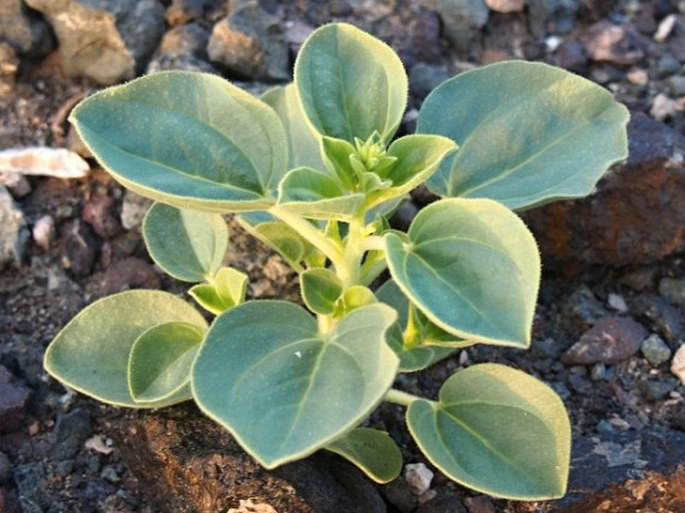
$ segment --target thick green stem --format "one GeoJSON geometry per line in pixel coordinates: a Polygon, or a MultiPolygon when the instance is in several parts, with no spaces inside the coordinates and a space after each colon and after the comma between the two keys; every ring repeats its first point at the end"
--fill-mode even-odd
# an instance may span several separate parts
{"type": "Polygon", "coordinates": [[[385,394],[384,400],[390,402],[406,407],[410,406],[413,402],[423,398],[395,389],[391,389],[385,394]]]}
{"type": "Polygon", "coordinates": [[[347,236],[345,241],[344,256],[345,264],[348,272],[346,276],[339,275],[343,283],[344,288],[360,284],[360,274],[361,264],[365,250],[363,246],[363,242],[366,235],[362,233],[363,227],[363,219],[360,215],[351,219],[349,223],[347,236]]]}

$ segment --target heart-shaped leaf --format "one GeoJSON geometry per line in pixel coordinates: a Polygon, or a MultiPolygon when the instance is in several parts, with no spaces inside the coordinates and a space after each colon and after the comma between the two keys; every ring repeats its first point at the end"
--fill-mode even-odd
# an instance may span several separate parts
{"type": "Polygon", "coordinates": [[[399,361],[385,342],[385,332],[395,320],[395,314],[388,306],[377,304],[357,309],[339,322],[328,334],[318,334],[316,320],[300,306],[280,301],[255,301],[243,304],[219,316],[213,324],[197,357],[192,373],[193,397],[206,414],[230,430],[246,451],[268,468],[303,457],[326,445],[354,427],[376,407],[392,384],[399,361]]]}
{"type": "Polygon", "coordinates": [[[295,65],[295,82],[303,108],[312,125],[320,134],[354,142],[355,137],[365,141],[377,130],[387,143],[400,125],[407,101],[408,85],[406,73],[398,56],[389,46],[351,25],[340,23],[324,25],[312,33],[300,50],[295,65]]]}
{"type": "Polygon", "coordinates": [[[460,147],[455,155],[447,159],[427,183],[431,190],[442,196],[496,199],[512,209],[525,209],[558,199],[580,197],[589,194],[608,166],[627,157],[626,125],[629,117],[627,109],[615,101],[607,90],[577,75],[542,63],[507,61],[460,74],[437,87],[424,101],[418,119],[417,132],[445,135],[459,143],[460,147]]]}
{"type": "Polygon", "coordinates": [[[360,193],[345,193],[333,178],[322,172],[309,168],[302,167],[292,170],[286,174],[279,187],[279,194],[278,203],[305,217],[326,220],[331,219],[346,220],[357,213],[364,199],[364,195],[360,193]]]}
{"type": "Polygon", "coordinates": [[[401,451],[395,442],[387,433],[372,428],[356,428],[342,437],[327,445],[326,449],[343,457],[357,466],[371,479],[378,483],[387,483],[398,477],[402,469],[403,460],[401,451]]]}
{"type": "Polygon", "coordinates": [[[514,213],[495,201],[453,198],[438,201],[423,209],[415,218],[408,231],[409,242],[403,242],[399,236],[393,233],[386,234],[386,254],[391,275],[407,297],[437,326],[468,341],[526,348],[529,344],[532,324],[540,278],[540,259],[534,238],[525,225],[514,213]]]}
{"type": "Polygon", "coordinates": [[[182,322],[170,322],[149,328],[137,338],[131,349],[128,365],[128,379],[131,396],[137,403],[156,403],[173,398],[176,402],[191,399],[190,382],[190,372],[193,361],[204,335],[204,331],[195,325],[182,322]]]}
{"type": "Polygon", "coordinates": [[[198,282],[213,276],[221,265],[228,246],[229,234],[225,220],[218,214],[181,209],[156,202],[147,212],[143,224],[143,235],[149,253],[153,260],[168,274],[179,280],[190,282],[198,282]]]}
{"type": "Polygon", "coordinates": [[[211,279],[211,283],[205,283],[194,286],[188,292],[203,308],[216,315],[243,302],[245,298],[248,281],[248,275],[230,267],[226,267],[219,270],[217,274],[211,279]]]}
{"type": "Polygon", "coordinates": [[[431,462],[450,478],[468,487],[493,496],[522,500],[538,500],[556,498],[564,495],[569,467],[571,434],[569,420],[562,402],[555,392],[545,384],[522,372],[496,364],[480,364],[468,368],[450,377],[441,388],[439,402],[418,399],[408,407],[407,420],[410,431],[421,449],[431,462]]]}
{"type": "Polygon", "coordinates": [[[286,135],[278,115],[265,103],[217,76],[199,73],[168,71],[145,76],[125,84],[107,89],[89,97],[73,110],[70,119],[89,148],[107,170],[127,188],[152,199],[184,208],[222,212],[265,209],[274,203],[272,195],[287,168],[288,160],[286,135]]]}
{"type": "Polygon", "coordinates": [[[277,86],[270,89],[262,95],[261,99],[275,110],[282,122],[288,138],[289,160],[288,169],[305,166],[321,170],[325,169],[321,156],[320,145],[320,137],[311,127],[301,106],[295,85],[292,83],[285,86],[277,86]]]}
{"type": "Polygon", "coordinates": [[[342,282],[335,273],[328,269],[322,268],[317,268],[313,269],[309,269],[300,274],[300,285],[303,300],[309,309],[316,313],[326,315],[334,312],[336,302],[342,293],[343,289],[342,282]]]}
{"type": "Polygon", "coordinates": [[[138,338],[150,328],[172,322],[185,322],[205,331],[207,323],[199,312],[183,300],[167,292],[146,290],[133,290],[119,293],[99,300],[84,309],[67,324],[49,345],[45,355],[44,368],[54,377],[74,389],[101,401],[116,405],[138,408],[143,407],[159,407],[174,403],[173,399],[150,403],[137,403],[131,395],[128,384],[128,366],[131,349],[138,338]]]}

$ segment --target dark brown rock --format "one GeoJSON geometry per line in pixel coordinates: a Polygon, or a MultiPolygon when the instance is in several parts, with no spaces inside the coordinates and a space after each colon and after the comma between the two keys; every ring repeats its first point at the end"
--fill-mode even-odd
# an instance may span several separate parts
{"type": "Polygon", "coordinates": [[[524,216],[538,240],[546,263],[554,267],[563,263],[565,268],[570,264],[598,264],[614,266],[639,265],[653,263],[681,249],[685,244],[685,139],[682,134],[640,113],[635,113],[628,127],[630,155],[626,163],[612,168],[600,182],[596,193],[582,200],[557,202],[529,212],[524,216]]]}
{"type": "Polygon", "coordinates": [[[84,207],[82,215],[83,220],[91,225],[97,234],[106,239],[111,238],[123,230],[115,211],[115,201],[111,196],[103,195],[97,195],[90,198],[84,207]]]}
{"type": "Polygon", "coordinates": [[[566,363],[572,365],[588,365],[596,363],[618,363],[637,353],[648,333],[642,325],[629,318],[608,317],[600,320],[589,330],[563,355],[562,360],[566,363]]]}
{"type": "Polygon", "coordinates": [[[645,54],[641,37],[628,26],[614,25],[606,21],[600,21],[587,29],[581,36],[580,40],[591,60],[622,65],[634,65],[643,58],[645,54]]]}
{"type": "Polygon", "coordinates": [[[79,219],[77,219],[66,224],[61,231],[61,251],[62,265],[76,276],[87,276],[91,271],[97,251],[97,242],[96,237],[89,225],[79,219]]]}
{"type": "Polygon", "coordinates": [[[331,455],[318,453],[309,458],[268,471],[243,452],[227,431],[203,416],[189,403],[157,412],[131,411],[123,418],[115,419],[113,426],[115,443],[128,467],[140,480],[142,487],[163,511],[172,511],[176,513],[212,513],[238,507],[240,500],[250,499],[256,504],[267,504],[280,513],[382,513],[386,511],[384,503],[373,486],[353,467],[331,455]]]}
{"type": "Polygon", "coordinates": [[[30,389],[16,382],[13,376],[5,367],[0,365],[0,434],[15,431],[19,428],[24,411],[30,396],[30,389]]]}
{"type": "Polygon", "coordinates": [[[100,295],[107,295],[126,290],[139,288],[148,289],[159,289],[161,285],[159,277],[154,270],[152,266],[142,259],[134,257],[129,257],[115,263],[107,268],[100,287],[100,295]]]}

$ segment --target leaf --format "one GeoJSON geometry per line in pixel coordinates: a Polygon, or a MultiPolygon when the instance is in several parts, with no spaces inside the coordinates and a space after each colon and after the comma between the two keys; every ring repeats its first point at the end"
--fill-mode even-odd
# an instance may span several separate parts
{"type": "Polygon", "coordinates": [[[301,458],[330,443],[355,426],[375,408],[392,384],[399,361],[385,343],[385,332],[395,319],[395,313],[386,306],[378,304],[357,309],[339,322],[333,330],[324,335],[318,334],[316,322],[304,309],[291,303],[264,300],[245,303],[219,316],[213,324],[197,357],[192,373],[193,397],[204,412],[229,430],[247,452],[268,468],[301,458]]]}
{"type": "Polygon", "coordinates": [[[225,311],[233,305],[226,303],[224,299],[219,294],[215,286],[208,283],[202,283],[191,287],[188,291],[189,295],[203,308],[214,315],[218,315],[225,311]]]}
{"type": "Polygon", "coordinates": [[[282,122],[288,139],[289,159],[288,169],[304,166],[320,169],[325,169],[321,156],[319,135],[315,133],[308,121],[299,101],[294,83],[292,83],[285,86],[277,86],[270,89],[262,95],[261,99],[275,110],[282,122]]]}
{"type": "Polygon", "coordinates": [[[320,268],[309,269],[300,274],[300,281],[301,291],[304,302],[309,309],[318,314],[328,315],[334,312],[336,302],[341,295],[343,290],[342,283],[336,274],[328,269],[320,268]]]}
{"type": "Polygon", "coordinates": [[[342,437],[327,445],[326,449],[343,457],[354,464],[364,472],[369,478],[378,483],[387,483],[398,477],[402,469],[403,460],[401,451],[392,438],[385,432],[369,428],[356,428],[342,437]]]}
{"type": "MultiPolygon", "coordinates": [[[[398,314],[398,319],[388,332],[388,344],[400,359],[400,372],[414,372],[422,370],[453,354],[458,349],[453,346],[442,347],[438,346],[427,346],[405,347],[403,336],[403,327],[407,325],[409,306],[409,300],[393,280],[389,278],[376,292],[376,296],[379,301],[388,305],[395,309],[398,314]]],[[[466,341],[462,341],[464,348],[470,344],[466,341]]]]}
{"type": "Polygon", "coordinates": [[[191,324],[203,330],[207,328],[207,324],[201,314],[183,300],[167,292],[146,290],[133,290],[119,293],[99,300],[84,309],[65,326],[50,344],[46,352],[44,365],[49,374],[75,390],[104,402],[116,405],[132,407],[159,407],[171,404],[175,401],[161,401],[157,403],[137,403],[131,396],[128,385],[128,370],[129,354],[138,337],[152,327],[171,322],[182,322],[191,324]]]}
{"type": "Polygon", "coordinates": [[[443,385],[438,403],[420,399],[410,405],[407,412],[407,420],[410,431],[420,448],[432,463],[450,478],[465,486],[493,496],[521,500],[542,500],[564,496],[569,467],[571,434],[569,420],[562,402],[553,390],[543,383],[525,373],[496,364],[480,364],[468,368],[450,377],[443,385]]]}
{"type": "Polygon", "coordinates": [[[346,312],[350,312],[355,309],[371,304],[377,303],[377,299],[370,289],[361,285],[352,285],[344,290],[341,298],[342,306],[346,312]]]}
{"type": "Polygon", "coordinates": [[[355,137],[365,141],[377,130],[386,142],[390,140],[400,124],[407,103],[408,83],[405,70],[397,54],[383,42],[348,24],[335,23],[321,27],[311,34],[300,50],[295,65],[295,82],[303,108],[312,125],[320,134],[354,142],[355,137]]]}
{"type": "Polygon", "coordinates": [[[149,328],[137,338],[130,351],[128,366],[128,383],[132,398],[139,403],[154,403],[171,398],[181,401],[191,399],[190,384],[190,372],[193,361],[204,335],[203,330],[192,324],[181,322],[170,322],[149,328]]]}
{"type": "Polygon", "coordinates": [[[495,201],[455,198],[441,200],[426,207],[416,216],[408,231],[409,242],[403,242],[399,236],[393,233],[386,234],[386,255],[391,275],[404,294],[437,326],[468,341],[525,348],[529,345],[533,318],[540,278],[540,259],[534,239],[524,224],[515,214],[495,201]]]}
{"type": "Polygon", "coordinates": [[[191,288],[188,292],[201,306],[214,315],[218,315],[227,310],[243,302],[245,298],[248,281],[248,277],[244,273],[228,267],[220,270],[213,279],[211,283],[198,284],[191,288]]]}
{"type": "Polygon", "coordinates": [[[353,194],[345,193],[333,178],[323,173],[313,169],[304,167],[291,170],[284,178],[279,187],[279,205],[286,206],[291,210],[305,217],[326,220],[331,219],[346,220],[356,214],[364,199],[364,195],[359,193],[353,194]]]}
{"type": "Polygon", "coordinates": [[[225,220],[217,214],[182,209],[155,202],[145,214],[142,231],[148,251],[153,260],[168,274],[179,280],[190,282],[198,282],[214,274],[219,269],[228,247],[229,233],[225,220]]]}
{"type": "Polygon", "coordinates": [[[355,174],[350,161],[350,157],[355,154],[356,150],[354,145],[345,140],[324,136],[321,144],[324,161],[327,167],[333,175],[338,177],[342,185],[346,190],[351,191],[355,190],[356,184],[355,174]]]}
{"type": "Polygon", "coordinates": [[[424,101],[418,119],[417,132],[445,135],[460,144],[460,148],[454,156],[447,159],[426,184],[438,195],[494,199],[513,209],[525,209],[563,198],[581,197],[589,194],[608,166],[627,157],[626,125],[629,117],[627,109],[615,101],[607,90],[579,76],[545,64],[516,61],[507,61],[460,74],[437,87],[424,101]]]}
{"type": "Polygon", "coordinates": [[[268,105],[216,75],[174,71],[168,71],[145,76],[125,84],[109,88],[86,99],[75,108],[70,117],[82,139],[104,167],[124,186],[146,197],[183,208],[221,212],[265,209],[274,203],[272,194],[287,168],[288,160],[286,135],[279,117],[268,105]]]}

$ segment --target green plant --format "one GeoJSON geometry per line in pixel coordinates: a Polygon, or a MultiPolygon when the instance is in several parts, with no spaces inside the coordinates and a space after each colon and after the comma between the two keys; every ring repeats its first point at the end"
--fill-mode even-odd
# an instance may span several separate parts
{"type": "Polygon", "coordinates": [[[570,426],[562,401],[548,386],[523,372],[495,364],[472,365],[444,382],[437,400],[426,399],[392,388],[398,372],[420,371],[458,349],[479,343],[528,348],[540,276],[540,259],[534,238],[514,212],[555,200],[588,195],[609,165],[627,156],[627,111],[603,89],[573,74],[540,63],[504,62],[458,75],[439,86],[425,101],[419,114],[417,133],[393,140],[406,108],[408,85],[401,61],[388,46],[348,24],[329,24],[312,33],[295,61],[295,83],[270,90],[258,99],[216,76],[181,72],[158,73],[95,94],[76,107],[70,120],[103,166],[123,185],[156,201],[147,214],[142,231],[152,259],[172,277],[195,284],[188,293],[215,318],[211,324],[191,305],[168,292],[135,290],[112,295],[87,307],[61,331],[46,351],[45,366],[50,374],[76,390],[108,403],[136,408],[156,408],[193,398],[203,412],[227,428],[250,454],[268,469],[325,448],[342,455],[381,483],[398,475],[402,464],[398,447],[383,431],[356,427],[384,400],[406,406],[408,428],[426,457],[452,480],[492,495],[517,499],[551,499],[565,493],[570,451],[570,426]],[[229,238],[223,213],[234,213],[250,232],[273,247],[299,274],[303,306],[276,300],[245,301],[247,276],[222,264],[229,238]],[[420,211],[406,233],[391,228],[386,219],[410,191],[423,182],[442,198],[420,211]],[[391,278],[376,291],[368,287],[388,268],[391,278]]]}

